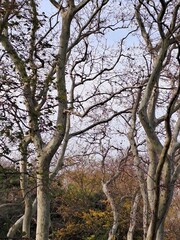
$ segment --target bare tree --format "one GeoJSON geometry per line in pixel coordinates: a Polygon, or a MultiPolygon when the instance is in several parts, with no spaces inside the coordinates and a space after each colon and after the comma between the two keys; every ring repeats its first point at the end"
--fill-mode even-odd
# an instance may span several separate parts
{"type": "MultiPolygon", "coordinates": [[[[42,12],[37,0],[0,1],[0,39],[1,47],[0,57],[1,61],[0,98],[1,158],[19,165],[20,177],[20,186],[25,205],[24,215],[15,223],[9,231],[8,236],[13,237],[21,225],[25,236],[30,238],[30,227],[31,217],[37,206],[37,217],[36,240],[46,240],[49,236],[50,214],[50,202],[51,196],[50,185],[64,164],[64,156],[68,147],[69,152],[74,144],[79,143],[82,153],[88,154],[92,153],[97,154],[94,149],[102,138],[111,138],[113,124],[115,130],[112,135],[117,141],[117,135],[121,136],[127,134],[130,128],[128,136],[134,160],[134,165],[143,201],[143,220],[144,240],[163,240],[163,231],[165,219],[172,200],[175,183],[179,175],[180,169],[178,152],[180,147],[179,140],[180,121],[179,116],[179,93],[180,89],[179,72],[180,54],[179,11],[180,5],[176,0],[166,1],[134,1],[130,4],[125,1],[118,2],[111,0],[83,0],[79,1],[67,0],[56,1],[50,0],[49,4],[54,8],[54,13],[50,16],[42,12]],[[141,47],[135,55],[131,47],[126,47],[127,41],[131,33],[136,33],[136,40],[141,47]],[[109,35],[123,28],[125,33],[116,46],[110,43],[109,35]],[[147,150],[149,154],[141,153],[142,149],[147,150]],[[147,213],[150,207],[151,215],[147,213]],[[77,141],[72,142],[75,136],[77,141]]],[[[103,186],[109,200],[112,200],[108,190],[113,178],[103,182],[103,186]]]]}
{"type": "Polygon", "coordinates": [[[122,55],[123,45],[123,39],[119,52],[112,52],[109,46],[100,44],[103,34],[124,27],[124,21],[120,21],[116,18],[110,23],[106,22],[107,15],[112,16],[113,5],[108,0],[94,1],[88,0],[76,1],[50,1],[55,8],[54,15],[49,17],[40,11],[37,1],[17,1],[8,1],[1,3],[0,39],[1,45],[1,76],[2,115],[2,131],[3,135],[2,142],[3,150],[2,157],[15,163],[19,162],[21,176],[20,180],[22,193],[25,204],[25,213],[12,227],[9,231],[8,236],[13,237],[19,227],[23,224],[22,231],[25,237],[30,237],[30,227],[31,217],[36,207],[36,199],[33,203],[31,184],[27,184],[31,173],[29,168],[30,164],[36,173],[37,211],[37,217],[36,240],[48,240],[49,232],[50,206],[50,183],[62,167],[64,155],[69,139],[84,133],[99,125],[105,124],[121,114],[129,111],[126,107],[118,111],[111,110],[107,116],[98,120],[95,116],[95,110],[101,114],[101,106],[112,100],[113,96],[120,94],[119,90],[104,92],[110,77],[116,75],[110,73],[116,67],[122,55]],[[97,47],[90,45],[96,39],[97,47]],[[57,162],[53,171],[51,167],[53,162],[57,162]],[[3,123],[8,121],[8,126],[3,123]],[[71,119],[74,126],[70,123],[71,119]],[[13,155],[16,150],[16,156],[13,155]]]}
{"type": "MultiPolygon", "coordinates": [[[[154,239],[159,240],[164,239],[164,223],[172,200],[175,181],[177,180],[179,173],[179,161],[177,153],[179,148],[178,134],[180,129],[179,120],[179,99],[180,83],[178,67],[180,62],[179,55],[180,48],[179,43],[179,12],[180,4],[175,1],[161,1],[158,3],[155,1],[136,1],[135,10],[136,20],[140,30],[142,38],[144,42],[147,54],[145,58],[147,69],[146,77],[144,77],[145,85],[141,88],[141,93],[137,94],[137,103],[135,112],[137,112],[146,135],[146,144],[148,151],[149,161],[147,177],[147,188],[144,192],[148,199],[151,212],[148,230],[145,239],[150,240],[154,239]],[[140,100],[139,107],[137,106],[140,100]],[[148,61],[148,56],[150,57],[148,61]]],[[[139,155],[138,147],[131,134],[130,140],[132,151],[139,164],[139,155]]],[[[137,121],[133,116],[133,124],[137,121]]],[[[134,137],[137,135],[134,127],[134,137]]],[[[144,182],[140,180],[140,185],[144,182]]]]}

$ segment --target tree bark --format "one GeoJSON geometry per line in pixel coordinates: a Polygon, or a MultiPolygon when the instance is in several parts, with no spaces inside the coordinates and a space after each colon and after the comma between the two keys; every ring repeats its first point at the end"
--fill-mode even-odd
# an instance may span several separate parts
{"type": "Polygon", "coordinates": [[[24,237],[30,238],[30,228],[31,224],[32,212],[32,204],[31,197],[29,197],[25,199],[25,210],[24,215],[22,228],[23,236],[24,237]]]}
{"type": "MultiPolygon", "coordinates": [[[[23,222],[25,215],[25,214],[19,218],[11,227],[8,232],[7,235],[8,238],[13,238],[18,230],[22,227],[23,222]]],[[[37,204],[36,199],[35,199],[32,205],[32,216],[36,211],[36,206],[37,204]]]]}
{"type": "Polygon", "coordinates": [[[103,187],[103,191],[105,194],[110,204],[113,215],[113,224],[111,230],[109,231],[109,235],[108,240],[113,240],[117,239],[117,236],[119,224],[119,212],[115,202],[108,188],[108,184],[107,183],[103,183],[102,185],[103,187]]]}
{"type": "Polygon", "coordinates": [[[164,220],[159,227],[157,233],[156,240],[164,240],[164,220]]]}
{"type": "Polygon", "coordinates": [[[47,240],[49,237],[49,230],[50,210],[50,202],[49,183],[49,165],[47,164],[43,164],[38,168],[37,181],[37,221],[36,236],[36,240],[47,240]]]}
{"type": "Polygon", "coordinates": [[[142,196],[143,202],[143,238],[144,240],[146,239],[148,220],[148,196],[144,173],[142,169],[140,168],[141,162],[138,151],[138,148],[135,140],[134,133],[136,130],[136,115],[141,95],[141,90],[139,90],[136,101],[133,107],[132,116],[131,128],[128,134],[128,138],[130,143],[132,154],[133,152],[135,170],[137,175],[138,183],[139,181],[140,191],[142,196]]]}
{"type": "Polygon", "coordinates": [[[136,217],[137,209],[140,197],[139,193],[137,193],[134,200],[131,211],[130,218],[130,224],[127,236],[127,240],[133,240],[134,233],[136,222],[136,217]]]}

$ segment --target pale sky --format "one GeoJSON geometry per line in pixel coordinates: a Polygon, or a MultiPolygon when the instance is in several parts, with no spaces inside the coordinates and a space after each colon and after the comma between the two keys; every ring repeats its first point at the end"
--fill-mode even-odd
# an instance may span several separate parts
{"type": "MultiPolygon", "coordinates": [[[[126,34],[130,31],[127,29],[120,29],[122,30],[112,31],[111,32],[106,34],[106,38],[107,38],[110,44],[112,44],[114,42],[120,41],[122,38],[126,36],[126,34]]],[[[40,3],[40,7],[43,13],[44,11],[46,14],[47,15],[51,16],[53,14],[57,12],[57,10],[49,0],[41,0],[40,3]]],[[[130,37],[128,37],[127,41],[126,39],[126,44],[130,46],[127,47],[134,45],[136,42],[137,44],[137,38],[132,36],[130,37]]]]}
{"type": "Polygon", "coordinates": [[[43,10],[46,14],[50,14],[51,16],[52,13],[57,11],[57,9],[51,4],[49,0],[41,0],[40,2],[40,6],[42,10],[43,13],[43,10]]]}

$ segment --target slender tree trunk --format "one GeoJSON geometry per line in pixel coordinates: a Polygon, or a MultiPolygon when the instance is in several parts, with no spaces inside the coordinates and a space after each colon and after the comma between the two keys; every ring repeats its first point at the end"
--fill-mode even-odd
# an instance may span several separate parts
{"type": "Polygon", "coordinates": [[[32,202],[31,197],[27,197],[25,200],[25,210],[24,214],[23,223],[22,227],[23,237],[30,238],[30,228],[31,224],[32,212],[32,202]]]}
{"type": "Polygon", "coordinates": [[[155,179],[156,169],[158,161],[158,159],[157,155],[150,142],[147,137],[147,147],[150,161],[148,169],[147,180],[147,187],[148,199],[151,211],[153,211],[154,196],[155,192],[155,179]]]}
{"type": "Polygon", "coordinates": [[[127,240],[133,240],[134,233],[136,222],[136,216],[138,204],[140,196],[138,193],[137,193],[134,200],[131,211],[130,218],[130,224],[127,236],[127,240]]]}
{"type": "Polygon", "coordinates": [[[164,240],[164,220],[159,227],[157,233],[156,240],[164,240]]]}
{"type": "Polygon", "coordinates": [[[28,176],[27,162],[28,162],[27,158],[28,154],[27,153],[27,148],[30,140],[29,137],[27,142],[25,139],[25,137],[22,141],[21,148],[22,158],[20,162],[20,184],[22,195],[24,199],[25,206],[24,215],[22,226],[22,229],[23,237],[30,238],[30,227],[32,215],[32,199],[31,192],[28,185],[28,180],[29,174],[28,176]]]}
{"type": "Polygon", "coordinates": [[[152,229],[153,231],[152,221],[151,224],[149,226],[147,234],[147,236],[146,240],[164,240],[164,221],[163,221],[157,230],[155,235],[154,237],[153,232],[152,229]]]}
{"type": "MultiPolygon", "coordinates": [[[[151,222],[148,229],[148,232],[146,240],[164,240],[164,222],[167,215],[168,210],[172,201],[173,193],[174,186],[172,185],[169,189],[166,185],[167,188],[163,190],[162,189],[159,197],[160,199],[158,203],[158,219],[155,221],[152,215],[151,219],[151,222]]],[[[151,214],[156,214],[153,211],[151,212],[153,213],[151,214]]]]}
{"type": "Polygon", "coordinates": [[[108,188],[108,184],[107,183],[103,183],[103,191],[105,194],[110,204],[113,215],[113,225],[110,231],[109,230],[109,235],[108,240],[113,240],[117,239],[117,235],[119,224],[119,213],[118,209],[110,192],[108,188]]]}
{"type": "Polygon", "coordinates": [[[118,230],[119,224],[118,219],[119,221],[119,215],[117,211],[115,211],[117,210],[113,211],[113,216],[114,222],[113,220],[113,225],[109,233],[109,235],[108,240],[113,240],[117,239],[118,230]]]}
{"type": "MultiPolygon", "coordinates": [[[[152,230],[152,220],[151,223],[150,223],[148,228],[146,240],[152,240],[152,236],[153,238],[152,233],[153,235],[152,230]]],[[[154,240],[155,240],[155,239],[154,238],[154,240]]]]}
{"type": "MultiPolygon", "coordinates": [[[[19,229],[22,227],[25,215],[25,214],[19,218],[11,227],[8,232],[7,235],[8,238],[13,238],[19,229]]],[[[36,207],[37,203],[36,198],[33,202],[32,207],[32,215],[35,214],[37,206],[36,207]]]]}
{"type": "Polygon", "coordinates": [[[22,226],[23,221],[24,217],[24,214],[22,217],[17,220],[9,230],[7,234],[7,238],[11,238],[10,239],[14,237],[16,233],[22,226]]]}
{"type": "Polygon", "coordinates": [[[48,166],[44,164],[44,166],[39,168],[39,171],[37,175],[37,221],[36,236],[36,240],[48,240],[49,236],[50,208],[50,202],[49,183],[49,166],[48,166]]]}

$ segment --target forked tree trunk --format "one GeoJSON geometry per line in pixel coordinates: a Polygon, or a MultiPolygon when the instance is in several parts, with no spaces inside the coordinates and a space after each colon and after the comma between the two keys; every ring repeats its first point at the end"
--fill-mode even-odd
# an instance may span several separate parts
{"type": "MultiPolygon", "coordinates": [[[[9,238],[13,238],[17,232],[21,227],[23,224],[24,219],[25,215],[25,214],[19,218],[10,228],[7,234],[8,239],[9,238]]],[[[32,207],[32,215],[34,215],[36,211],[36,207],[37,203],[36,198],[33,202],[32,207]]]]}

